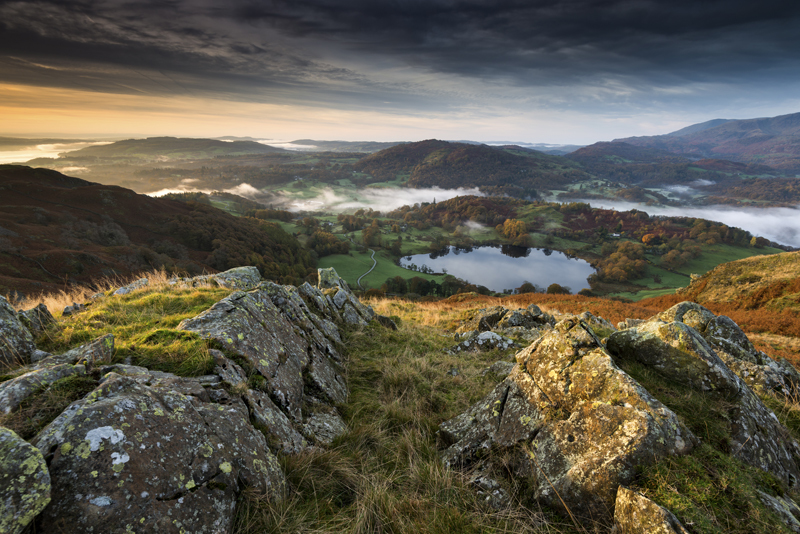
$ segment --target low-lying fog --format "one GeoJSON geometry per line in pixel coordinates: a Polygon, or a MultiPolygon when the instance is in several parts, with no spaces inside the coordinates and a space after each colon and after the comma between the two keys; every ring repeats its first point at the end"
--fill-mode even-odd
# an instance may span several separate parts
{"type": "Polygon", "coordinates": [[[45,144],[35,145],[23,148],[16,147],[12,150],[0,150],[0,164],[18,163],[23,164],[30,160],[43,157],[56,158],[59,154],[72,151],[77,150],[91,146],[110,144],[112,142],[88,142],[45,144]]]}
{"type": "MultiPolygon", "coordinates": [[[[315,196],[310,198],[302,198],[280,191],[273,192],[261,191],[247,183],[242,183],[234,188],[226,189],[222,191],[269,204],[273,207],[295,211],[333,211],[356,210],[362,208],[370,208],[377,211],[388,212],[405,205],[412,205],[418,203],[447,200],[459,196],[484,196],[479,190],[466,188],[452,189],[431,188],[421,189],[391,188],[366,188],[349,192],[335,191],[329,188],[323,189],[315,196]]],[[[196,192],[210,193],[210,190],[199,189],[192,186],[194,179],[182,180],[181,186],[146,193],[150,196],[156,197],[171,193],[196,192]]]]}
{"type": "MultiPolygon", "coordinates": [[[[248,184],[244,183],[224,191],[269,204],[273,207],[297,211],[339,211],[369,208],[386,213],[405,205],[445,200],[459,196],[470,195],[483,196],[478,189],[454,189],[448,190],[437,188],[417,189],[395,188],[367,188],[346,192],[323,189],[314,197],[302,198],[281,192],[263,192],[248,184]]],[[[775,242],[800,248],[800,209],[786,208],[748,208],[724,206],[713,206],[697,208],[664,207],[617,201],[594,200],[585,201],[594,207],[624,211],[635,209],[654,215],[679,216],[701,218],[744,229],[757,236],[761,236],[775,242]]],[[[211,192],[192,187],[193,180],[185,180],[181,187],[148,193],[151,197],[176,192],[211,192]]]]}
{"type": "Polygon", "coordinates": [[[624,211],[635,209],[654,215],[679,216],[705,219],[720,222],[730,226],[741,228],[756,236],[761,236],[778,243],[795,247],[800,247],[800,209],[790,208],[749,208],[726,206],[710,206],[701,208],[652,206],[636,203],[616,201],[604,201],[591,199],[583,201],[594,207],[624,211]]]}

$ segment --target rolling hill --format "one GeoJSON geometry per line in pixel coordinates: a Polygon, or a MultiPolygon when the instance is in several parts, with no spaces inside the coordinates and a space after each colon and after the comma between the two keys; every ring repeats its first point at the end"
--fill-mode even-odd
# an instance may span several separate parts
{"type": "Polygon", "coordinates": [[[708,158],[725,159],[745,163],[764,164],[789,174],[800,173],[800,112],[776,117],[741,120],[727,120],[719,119],[691,126],[666,135],[627,138],[614,140],[641,147],[659,149],[696,158],[708,158]]]}
{"type": "Polygon", "coordinates": [[[497,147],[433,140],[426,140],[420,142],[398,145],[363,158],[353,166],[357,171],[369,174],[377,179],[389,181],[399,178],[407,178],[406,184],[411,187],[420,188],[439,186],[446,189],[477,187],[485,192],[510,195],[518,197],[535,196],[538,189],[552,189],[588,176],[569,160],[518,147],[497,147]]]}
{"type": "Polygon", "coordinates": [[[314,261],[295,239],[275,224],[248,218],[237,218],[211,206],[150,197],[120,187],[97,184],[49,170],[22,166],[2,165],[0,172],[0,294],[15,290],[25,293],[57,290],[74,281],[82,283],[104,277],[130,274],[146,269],[164,267],[168,270],[195,273],[228,269],[233,266],[256,264],[264,276],[278,280],[301,282],[314,266],[314,261]]]}

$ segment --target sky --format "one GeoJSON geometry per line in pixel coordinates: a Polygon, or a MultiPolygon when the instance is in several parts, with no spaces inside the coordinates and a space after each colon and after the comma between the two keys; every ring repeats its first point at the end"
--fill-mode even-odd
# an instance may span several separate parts
{"type": "Polygon", "coordinates": [[[717,118],[742,119],[800,112],[800,2],[781,0],[670,1],[652,0],[153,0],[0,1],[0,135],[78,137],[167,135],[205,137],[232,135],[285,140],[302,138],[354,140],[411,141],[429,138],[585,144],[621,137],[666,133],[691,124],[717,118]]]}

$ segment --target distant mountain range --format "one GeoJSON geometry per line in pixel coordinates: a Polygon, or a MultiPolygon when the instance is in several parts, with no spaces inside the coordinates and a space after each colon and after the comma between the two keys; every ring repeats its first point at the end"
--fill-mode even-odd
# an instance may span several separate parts
{"type": "Polygon", "coordinates": [[[614,140],[640,147],[654,148],[697,159],[706,158],[721,159],[750,164],[766,165],[785,173],[800,174],[800,112],[776,117],[741,120],[732,120],[718,119],[691,126],[665,135],[642,137],[633,137],[614,140]]]}

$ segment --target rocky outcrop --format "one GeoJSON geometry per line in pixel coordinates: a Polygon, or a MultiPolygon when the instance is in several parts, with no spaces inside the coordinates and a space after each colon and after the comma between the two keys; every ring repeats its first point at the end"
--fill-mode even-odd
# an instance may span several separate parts
{"type": "Polygon", "coordinates": [[[53,501],[39,517],[38,523],[43,532],[98,532],[121,531],[128,525],[135,525],[138,532],[226,532],[230,530],[237,496],[243,486],[253,487],[277,499],[281,498],[285,484],[284,476],[263,435],[250,425],[248,410],[242,401],[235,399],[226,404],[211,403],[200,385],[193,393],[181,392],[168,380],[148,386],[131,377],[110,373],[99,388],[82,400],[74,403],[40,433],[33,442],[49,460],[53,501]]]}
{"type": "Polygon", "coordinates": [[[643,495],[620,486],[618,490],[614,511],[614,525],[613,534],[689,534],[688,532],[673,514],[668,510],[658,505],[643,495]]]}
{"type": "Polygon", "coordinates": [[[773,391],[789,396],[796,396],[800,387],[800,373],[789,363],[783,359],[776,361],[763,352],[757,350],[736,323],[726,316],[717,316],[702,306],[692,302],[682,302],[654,317],[666,322],[674,321],[683,323],[697,331],[708,343],[731,370],[756,392],[766,392],[773,391]]]}
{"type": "Polygon", "coordinates": [[[0,505],[0,532],[11,534],[20,534],[45,507],[50,501],[51,482],[48,468],[39,450],[10,430],[0,426],[0,505]]]}
{"type": "Polygon", "coordinates": [[[500,383],[488,396],[461,415],[440,425],[439,437],[446,448],[443,453],[445,463],[452,466],[482,465],[492,461],[494,451],[503,451],[512,456],[513,476],[531,479],[533,497],[558,508],[562,501],[574,512],[590,515],[601,515],[613,506],[618,486],[632,481],[638,466],[650,464],[661,456],[688,453],[698,440],[679,420],[675,414],[654,398],[639,384],[617,366],[586,323],[576,317],[559,322],[553,330],[516,355],[517,365],[507,379],[500,383]]]}
{"type": "MultiPolygon", "coordinates": [[[[537,306],[532,304],[526,309],[522,308],[511,310],[503,306],[497,306],[490,308],[478,310],[474,315],[462,323],[456,330],[456,341],[464,341],[469,340],[482,333],[493,332],[498,335],[524,341],[529,343],[534,341],[551,329],[556,322],[552,316],[544,312],[537,306]]],[[[451,351],[460,352],[455,346],[451,351]]]]}
{"type": "Polygon", "coordinates": [[[34,337],[43,333],[48,326],[55,323],[55,319],[52,315],[47,307],[42,302],[35,307],[28,310],[21,311],[18,315],[20,320],[28,329],[34,337]]]}
{"type": "Polygon", "coordinates": [[[446,351],[452,354],[456,354],[464,352],[485,352],[497,350],[505,350],[513,348],[517,349],[521,347],[510,339],[490,331],[481,332],[471,331],[465,334],[456,334],[459,343],[446,351]]]}
{"type": "MultiPolygon", "coordinates": [[[[617,362],[634,361],[653,369],[667,379],[696,390],[719,396],[729,407],[727,411],[731,454],[744,462],[774,474],[794,488],[800,481],[800,471],[795,458],[800,456],[800,446],[788,437],[788,433],[775,416],[717,354],[715,350],[694,327],[704,328],[707,336],[713,337],[713,331],[708,331],[708,325],[718,324],[718,318],[704,308],[692,303],[682,303],[633,328],[616,332],[609,337],[607,348],[617,362]]],[[[723,323],[730,327],[732,321],[723,323]]]]}
{"type": "Polygon", "coordinates": [[[31,395],[60,379],[75,375],[86,375],[86,370],[84,365],[59,364],[53,366],[34,370],[0,384],[0,412],[7,414],[17,409],[23,401],[31,395]]]}
{"type": "Polygon", "coordinates": [[[20,320],[16,311],[4,297],[0,296],[0,368],[7,366],[16,366],[30,362],[30,357],[35,348],[33,337],[31,333],[20,320]]]}

